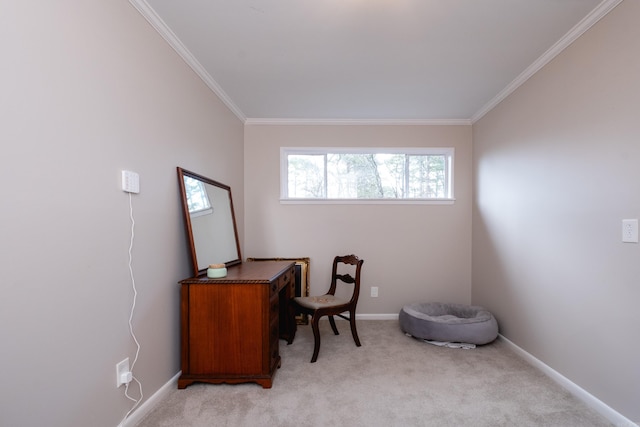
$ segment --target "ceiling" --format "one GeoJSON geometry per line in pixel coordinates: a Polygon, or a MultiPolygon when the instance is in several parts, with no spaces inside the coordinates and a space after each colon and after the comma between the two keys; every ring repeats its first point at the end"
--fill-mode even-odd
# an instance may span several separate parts
{"type": "Polygon", "coordinates": [[[270,0],[129,0],[136,7],[239,118],[249,123],[274,122],[370,121],[472,123],[488,111],[620,2],[619,0],[270,0]]]}

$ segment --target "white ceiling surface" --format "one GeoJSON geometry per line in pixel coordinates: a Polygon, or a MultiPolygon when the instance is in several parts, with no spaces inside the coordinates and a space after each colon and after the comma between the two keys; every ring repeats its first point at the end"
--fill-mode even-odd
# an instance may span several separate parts
{"type": "Polygon", "coordinates": [[[130,0],[241,120],[257,122],[339,121],[474,122],[622,0],[251,0],[130,0]]]}

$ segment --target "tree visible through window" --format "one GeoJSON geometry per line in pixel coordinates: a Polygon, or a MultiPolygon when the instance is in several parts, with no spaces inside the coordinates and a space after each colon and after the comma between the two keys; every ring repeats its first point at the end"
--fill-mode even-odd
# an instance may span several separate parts
{"type": "Polygon", "coordinates": [[[190,214],[206,213],[211,212],[211,204],[203,182],[200,181],[187,176],[185,176],[184,179],[186,194],[188,208],[190,214]]]}
{"type": "Polygon", "coordinates": [[[283,178],[286,182],[282,189],[284,199],[393,199],[438,200],[452,199],[452,180],[453,148],[427,149],[316,149],[282,148],[283,178]]]}

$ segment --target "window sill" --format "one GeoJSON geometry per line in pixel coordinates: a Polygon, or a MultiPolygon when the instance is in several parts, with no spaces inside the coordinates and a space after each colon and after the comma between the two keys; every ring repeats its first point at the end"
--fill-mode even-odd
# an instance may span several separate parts
{"type": "Polygon", "coordinates": [[[446,199],[280,199],[280,204],[305,204],[316,205],[339,204],[365,204],[388,205],[452,205],[456,202],[454,198],[448,198],[446,199]]]}

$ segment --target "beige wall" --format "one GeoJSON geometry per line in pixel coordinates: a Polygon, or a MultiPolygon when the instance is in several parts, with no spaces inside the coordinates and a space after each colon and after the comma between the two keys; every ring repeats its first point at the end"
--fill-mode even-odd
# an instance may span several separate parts
{"type": "Polygon", "coordinates": [[[135,372],[149,397],[179,370],[178,280],[190,274],[175,169],[178,165],[232,186],[244,257],[311,256],[311,286],[316,293],[326,290],[332,256],[353,252],[365,259],[360,314],[396,314],[407,301],[434,300],[484,304],[496,313],[505,336],[631,419],[640,419],[638,353],[640,245],[620,243],[620,219],[640,217],[640,152],[637,128],[640,61],[638,53],[640,4],[626,1],[473,128],[476,191],[473,221],[473,291],[471,285],[472,134],[470,126],[248,126],[244,128],[127,1],[93,2],[66,0],[53,3],[4,2],[0,19],[0,94],[0,130],[2,207],[0,328],[3,375],[0,391],[0,425],[116,426],[131,404],[115,386],[114,364],[135,353],[127,323],[133,294],[127,265],[130,229],[128,196],[120,190],[120,170],[127,169],[141,173],[141,194],[132,196],[136,228],[132,260],[138,293],[134,326],[142,348],[135,372]],[[456,148],[455,205],[280,205],[279,200],[279,146],[452,146],[456,148]],[[380,287],[380,298],[369,298],[369,287],[380,287]]]}
{"type": "Polygon", "coordinates": [[[417,301],[436,300],[469,303],[471,296],[470,280],[471,214],[471,126],[362,126],[358,125],[332,126],[290,126],[246,125],[245,130],[245,224],[246,242],[245,257],[311,257],[310,284],[313,293],[322,293],[328,289],[331,264],[334,256],[354,253],[365,260],[362,273],[363,291],[358,307],[358,314],[397,314],[404,304],[417,301]],[[288,205],[279,203],[279,154],[282,146],[338,146],[407,147],[450,146],[455,148],[455,195],[457,199],[454,205],[288,205]],[[370,298],[370,286],[379,286],[379,298],[370,298]]]}
{"type": "Polygon", "coordinates": [[[243,173],[243,126],[127,1],[68,1],[2,2],[0,18],[0,146],[1,152],[0,185],[2,189],[0,268],[0,360],[2,367],[0,394],[0,426],[116,426],[132,404],[115,385],[115,364],[128,356],[132,361],[136,350],[128,332],[128,319],[133,295],[127,266],[130,234],[129,198],[120,188],[120,171],[125,168],[140,173],[141,193],[132,197],[135,222],[133,265],[138,293],[134,327],[142,347],[134,373],[142,382],[147,398],[179,371],[178,280],[191,274],[179,202],[176,166],[181,166],[229,184],[233,189],[242,229],[243,173]]]}
{"type": "Polygon", "coordinates": [[[488,307],[497,315],[503,335],[631,420],[640,420],[640,366],[638,362],[640,314],[640,244],[621,243],[621,219],[640,217],[640,135],[638,131],[640,90],[640,1],[625,1],[496,108],[473,126],[475,199],[473,223],[473,301],[488,307]]]}

